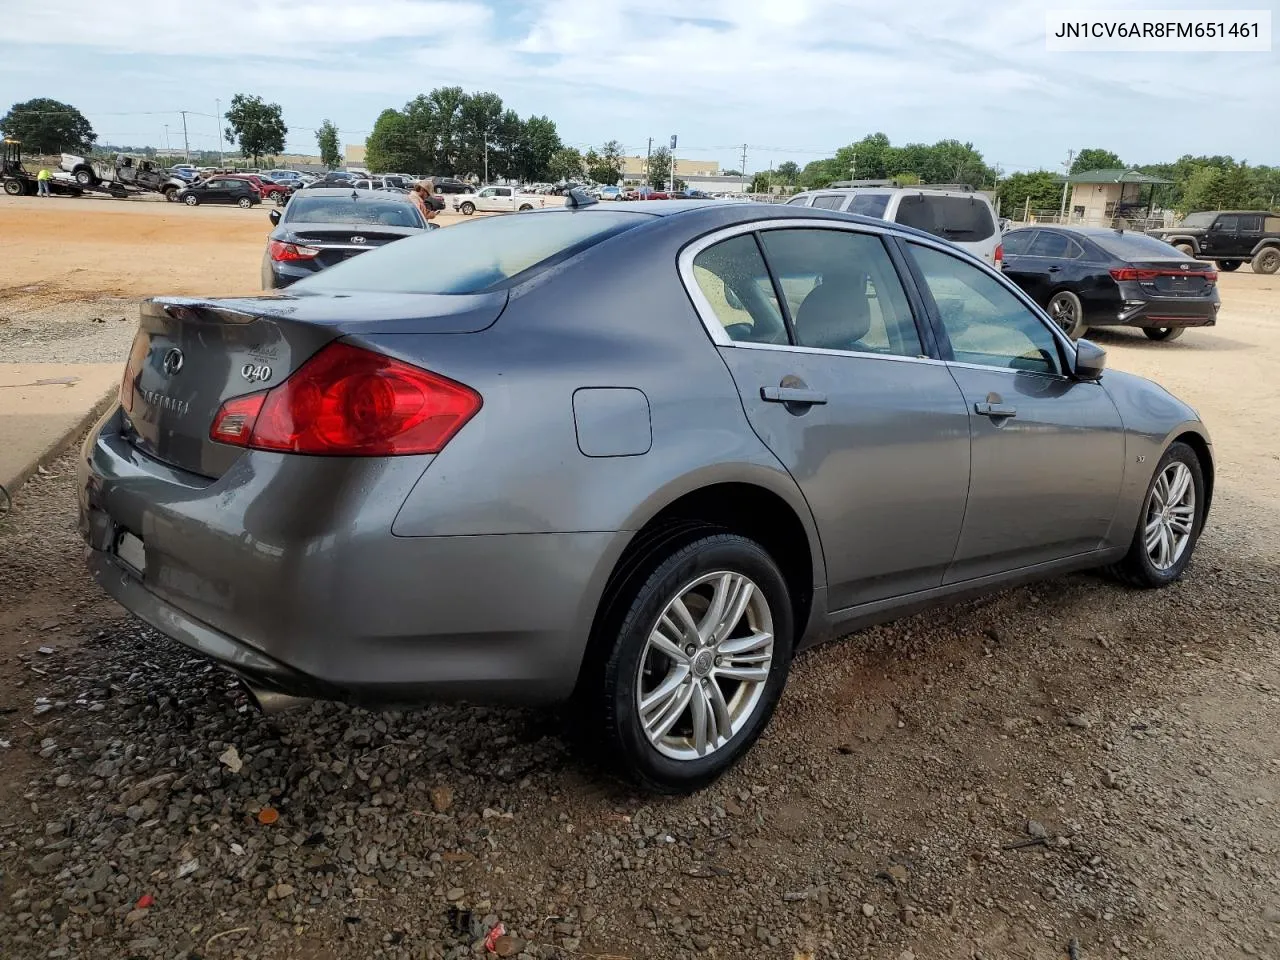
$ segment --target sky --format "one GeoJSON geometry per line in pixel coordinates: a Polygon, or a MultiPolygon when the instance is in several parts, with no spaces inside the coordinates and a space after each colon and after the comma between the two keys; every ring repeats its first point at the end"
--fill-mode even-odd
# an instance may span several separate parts
{"type": "MultiPolygon", "coordinates": [[[[1061,168],[1069,149],[1100,147],[1116,151],[1128,165],[1174,159],[1184,154],[1227,154],[1257,164],[1280,165],[1280,45],[1268,53],[1049,53],[1045,41],[1045,8],[1119,9],[1115,3],[934,0],[894,3],[853,0],[375,0],[220,0],[216,5],[131,0],[105,18],[99,0],[44,0],[21,18],[7,18],[0,34],[0,109],[37,96],[74,104],[89,118],[103,143],[181,147],[184,109],[192,148],[217,149],[216,102],[245,92],[282,105],[291,151],[315,154],[314,127],[331,118],[347,143],[362,143],[379,112],[443,84],[496,92],[518,113],[550,115],[566,143],[585,149],[615,138],[632,154],[679,135],[678,156],[719,160],[723,168],[739,168],[745,143],[748,171],[821,158],[870,132],[885,132],[894,143],[967,140],[1004,171],[1061,168]]],[[[1265,9],[1280,28],[1280,0],[1237,0],[1217,7],[1265,9]]],[[[1157,0],[1145,7],[1213,9],[1212,1],[1157,0]]]]}

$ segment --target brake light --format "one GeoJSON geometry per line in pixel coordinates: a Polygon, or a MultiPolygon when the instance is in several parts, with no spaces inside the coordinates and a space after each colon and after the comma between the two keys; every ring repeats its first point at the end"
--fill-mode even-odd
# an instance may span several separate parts
{"type": "Polygon", "coordinates": [[[317,256],[320,251],[316,248],[275,240],[269,242],[269,256],[273,261],[282,262],[308,260],[317,256]]]}
{"type": "Polygon", "coordinates": [[[997,267],[1002,264],[1003,256],[1003,248],[1002,244],[998,244],[995,250],[993,259],[994,263],[997,267]]]}
{"type": "Polygon", "coordinates": [[[1209,271],[1198,275],[1199,275],[1209,284],[1215,283],[1218,279],[1218,271],[1209,271]]]}
{"type": "Polygon", "coordinates": [[[1207,283],[1216,283],[1219,274],[1215,271],[1195,271],[1144,269],[1127,267],[1125,268],[1114,268],[1109,271],[1115,281],[1150,281],[1162,276],[1190,278],[1195,277],[1203,279],[1207,283]]]}
{"type": "Polygon", "coordinates": [[[219,409],[209,433],[211,440],[249,448],[318,455],[379,456],[437,453],[481,409],[482,396],[467,386],[409,364],[350,344],[333,343],[319,351],[282,383],[268,391],[229,399],[219,409]]]}

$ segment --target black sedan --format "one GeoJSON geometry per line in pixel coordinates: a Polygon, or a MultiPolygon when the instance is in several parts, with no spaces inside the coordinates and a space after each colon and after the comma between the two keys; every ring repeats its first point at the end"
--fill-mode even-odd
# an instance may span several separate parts
{"type": "Polygon", "coordinates": [[[293,195],[284,210],[272,210],[269,216],[275,228],[269,236],[261,270],[263,289],[279,289],[358,254],[425,231],[428,226],[415,205],[405,196],[387,192],[346,188],[311,188],[293,195]]]}
{"type": "Polygon", "coordinates": [[[250,182],[232,177],[215,176],[176,192],[174,199],[189,206],[211,203],[233,204],[246,209],[261,203],[261,195],[257,188],[250,182]]]}
{"type": "Polygon", "coordinates": [[[1220,305],[1215,265],[1190,258],[1163,241],[1138,233],[1105,228],[1045,226],[1011,230],[1003,235],[1003,268],[1007,276],[1034,298],[1073,340],[1082,336],[1089,327],[1123,325],[1141,328],[1151,340],[1170,340],[1179,337],[1187,327],[1214,325],[1220,305]]]}

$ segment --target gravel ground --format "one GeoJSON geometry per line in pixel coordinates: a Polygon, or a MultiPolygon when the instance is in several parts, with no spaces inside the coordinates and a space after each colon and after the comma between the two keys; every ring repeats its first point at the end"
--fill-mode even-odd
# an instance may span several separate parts
{"type": "Polygon", "coordinates": [[[526,957],[1036,957],[1135,955],[1190,958],[1280,955],[1280,765],[1273,728],[1280,696],[1280,608],[1274,552],[1260,555],[1241,517],[1216,515],[1186,582],[1162,593],[1129,592],[1088,574],[1049,582],[873,630],[802,656],[770,731],[741,767],[704,794],[674,801],[639,797],[570,754],[554,713],[451,705],[384,715],[324,703],[269,720],[255,713],[230,679],[128,618],[78,572],[72,457],[20,490],[14,512],[0,523],[0,761],[0,941],[7,957],[433,957],[483,955],[483,935],[502,922],[498,954],[526,957]]]}
{"type": "Polygon", "coordinates": [[[127,356],[137,326],[139,301],[133,298],[103,298],[81,301],[51,303],[36,289],[10,299],[0,306],[0,356],[4,362],[23,363],[97,363],[121,360],[127,356]]]}

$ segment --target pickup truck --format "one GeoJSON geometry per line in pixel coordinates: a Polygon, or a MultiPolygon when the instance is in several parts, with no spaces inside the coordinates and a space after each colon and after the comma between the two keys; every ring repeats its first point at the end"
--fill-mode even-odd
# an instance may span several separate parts
{"type": "Polygon", "coordinates": [[[532,210],[546,206],[545,196],[524,193],[518,188],[507,186],[490,186],[482,188],[477,194],[459,194],[452,197],[453,209],[468,216],[478,211],[487,212],[507,212],[532,210]]]}
{"type": "Polygon", "coordinates": [[[123,154],[117,154],[112,161],[91,160],[80,156],[63,153],[61,157],[60,170],[70,174],[82,188],[103,188],[117,196],[125,196],[129,188],[162,193],[170,200],[174,199],[179,191],[189,186],[185,180],[171,176],[150,160],[139,159],[123,154]]]}

